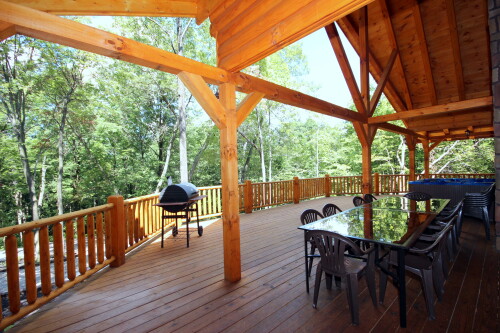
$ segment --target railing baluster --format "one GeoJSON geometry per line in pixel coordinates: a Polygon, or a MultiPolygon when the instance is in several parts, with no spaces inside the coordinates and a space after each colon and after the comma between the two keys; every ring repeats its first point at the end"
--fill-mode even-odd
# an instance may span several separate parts
{"type": "Polygon", "coordinates": [[[50,294],[52,290],[50,258],[49,235],[47,226],[40,227],[39,236],[40,263],[40,270],[42,290],[42,294],[46,296],[50,294]]]}
{"type": "Polygon", "coordinates": [[[5,238],[6,261],[7,269],[8,296],[9,302],[9,308],[12,313],[17,313],[20,309],[20,294],[19,273],[18,250],[17,243],[17,239],[15,235],[11,234],[5,238]]]}
{"type": "Polygon", "coordinates": [[[91,214],[87,216],[87,228],[88,250],[88,260],[89,266],[90,268],[94,268],[96,264],[96,257],[95,236],[95,227],[94,216],[95,215],[91,214]]]}
{"type": "Polygon", "coordinates": [[[37,297],[36,275],[35,268],[35,254],[34,235],[34,231],[28,230],[23,233],[23,238],[24,260],[25,281],[26,291],[26,299],[28,304],[32,304],[36,301],[37,297]]]}
{"type": "Polygon", "coordinates": [[[74,229],[73,220],[69,220],[65,222],[66,226],[66,251],[67,265],[66,263],[67,269],[67,276],[70,281],[74,280],[76,276],[75,269],[75,264],[74,241],[74,229]]]}
{"type": "Polygon", "coordinates": [[[63,237],[63,229],[62,224],[59,222],[53,225],[53,235],[54,257],[54,265],[55,281],[55,285],[59,288],[63,286],[64,282],[64,270],[63,237]]]}
{"type": "Polygon", "coordinates": [[[78,265],[80,274],[84,274],[86,270],[86,247],[85,230],[84,217],[79,217],[77,220],[77,232],[78,254],[78,265]]]}
{"type": "Polygon", "coordinates": [[[96,216],[96,223],[97,243],[97,260],[99,264],[103,263],[104,259],[104,242],[103,221],[103,214],[99,211],[96,216]]]}
{"type": "Polygon", "coordinates": [[[111,223],[111,216],[110,211],[106,211],[104,217],[104,221],[105,241],[105,255],[107,259],[111,259],[111,229],[110,231],[111,223]]]}

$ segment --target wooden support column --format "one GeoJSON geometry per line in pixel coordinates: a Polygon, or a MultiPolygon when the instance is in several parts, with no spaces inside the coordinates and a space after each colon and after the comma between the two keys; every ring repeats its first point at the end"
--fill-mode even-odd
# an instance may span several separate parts
{"type": "Polygon", "coordinates": [[[124,201],[124,197],[117,195],[108,197],[108,203],[112,203],[114,205],[111,211],[111,224],[110,228],[111,232],[111,254],[115,257],[114,261],[110,263],[110,267],[119,267],[125,263],[125,245],[124,240],[126,236],[126,225],[125,220],[124,201]]]}
{"type": "Polygon", "coordinates": [[[240,229],[239,220],[239,199],[238,176],[237,143],[237,120],[236,105],[235,86],[231,84],[223,84],[219,86],[220,102],[226,111],[226,126],[220,129],[220,147],[222,190],[222,207],[223,229],[224,259],[224,273],[226,281],[235,282],[241,279],[240,229]]]}
{"type": "Polygon", "coordinates": [[[377,128],[366,124],[362,124],[358,122],[353,122],[353,125],[360,141],[362,149],[362,194],[367,194],[372,193],[372,180],[371,157],[371,146],[377,130],[377,128]]]}
{"type": "Polygon", "coordinates": [[[429,163],[430,156],[430,152],[429,141],[427,140],[422,140],[422,144],[424,155],[424,176],[425,178],[429,178],[429,174],[430,162],[429,163]]]}
{"type": "Polygon", "coordinates": [[[406,141],[409,151],[409,181],[413,181],[416,180],[415,167],[415,155],[416,141],[414,137],[408,136],[406,137],[406,141]]]}

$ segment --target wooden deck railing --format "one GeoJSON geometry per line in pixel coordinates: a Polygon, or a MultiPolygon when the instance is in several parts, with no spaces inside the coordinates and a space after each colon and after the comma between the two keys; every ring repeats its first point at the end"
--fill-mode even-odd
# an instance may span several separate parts
{"type": "MultiPolygon", "coordinates": [[[[8,308],[0,312],[0,330],[4,328],[107,265],[117,267],[124,263],[126,253],[161,232],[162,209],[154,205],[158,200],[158,193],[125,200],[120,196],[109,197],[108,204],[20,225],[0,229],[0,237],[5,237],[5,245],[7,272],[8,308]],[[39,234],[38,250],[40,260],[35,260],[35,233],[39,234]],[[25,299],[21,299],[21,290],[25,290],[25,299]],[[24,262],[20,265],[19,252],[24,262]],[[18,248],[18,244],[22,244],[22,250],[18,248]],[[44,296],[38,297],[39,291],[44,296]]],[[[292,180],[254,183],[247,181],[239,186],[239,203],[241,212],[250,213],[254,210],[290,203],[298,203],[302,200],[334,195],[353,195],[361,193],[362,183],[362,176],[352,176],[332,177],[327,175],[321,178],[303,179],[296,177],[292,180]]],[[[199,187],[200,194],[208,197],[199,203],[199,219],[218,217],[222,215],[221,186],[199,187]]],[[[408,175],[383,175],[373,174],[373,186],[375,194],[400,194],[408,191],[408,175]]],[[[439,177],[450,178],[492,178],[495,174],[431,174],[431,178],[439,177]]],[[[167,220],[167,228],[173,224],[175,220],[167,220]]],[[[423,175],[417,175],[417,179],[422,179],[423,175]]]]}
{"type": "Polygon", "coordinates": [[[112,245],[112,234],[110,230],[117,226],[113,224],[113,217],[116,213],[114,204],[110,203],[101,206],[10,227],[0,229],[0,237],[5,237],[5,248],[7,272],[8,308],[1,311],[0,331],[99,270],[115,261],[114,249],[112,245]],[[21,289],[25,297],[21,299],[21,289]],[[17,248],[20,243],[22,248],[17,248]],[[39,297],[40,292],[43,296],[39,297]]]}

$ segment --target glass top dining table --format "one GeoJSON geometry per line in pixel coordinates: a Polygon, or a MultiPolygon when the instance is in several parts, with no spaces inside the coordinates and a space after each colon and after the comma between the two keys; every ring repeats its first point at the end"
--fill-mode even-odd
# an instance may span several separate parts
{"type": "MultiPolygon", "coordinates": [[[[397,252],[398,256],[397,274],[393,276],[399,290],[400,323],[401,327],[406,327],[405,253],[415,243],[425,229],[444,208],[449,203],[449,199],[433,199],[425,201],[417,201],[397,196],[387,196],[368,204],[362,205],[299,227],[305,232],[304,242],[306,258],[307,256],[307,230],[321,230],[334,232],[353,239],[357,239],[380,246],[381,245],[397,252]]],[[[307,291],[309,289],[307,257],[306,260],[306,278],[307,291]]]]}

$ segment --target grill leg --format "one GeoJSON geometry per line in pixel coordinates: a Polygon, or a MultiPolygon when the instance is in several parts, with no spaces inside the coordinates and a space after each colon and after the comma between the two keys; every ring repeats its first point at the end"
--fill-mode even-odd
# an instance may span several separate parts
{"type": "Polygon", "coordinates": [[[162,226],[161,241],[161,248],[165,247],[164,246],[164,218],[165,220],[163,213],[162,216],[162,226]]]}
{"type": "Polygon", "coordinates": [[[189,249],[189,224],[190,220],[189,211],[187,210],[185,211],[186,215],[186,228],[187,238],[186,236],[187,240],[187,246],[189,249]]]}

